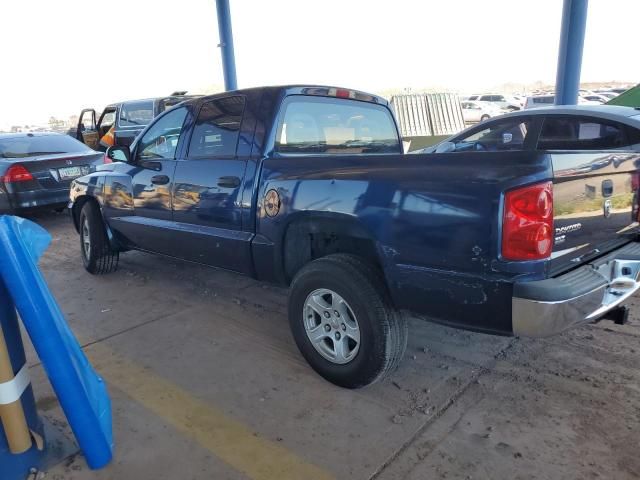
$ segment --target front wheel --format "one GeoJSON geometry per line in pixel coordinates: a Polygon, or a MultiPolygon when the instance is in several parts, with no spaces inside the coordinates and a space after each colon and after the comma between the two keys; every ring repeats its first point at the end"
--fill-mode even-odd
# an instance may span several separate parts
{"type": "Polygon", "coordinates": [[[79,219],[81,252],[83,263],[85,268],[89,273],[96,274],[104,274],[113,272],[117,269],[119,258],[119,253],[111,247],[107,237],[106,230],[99,208],[94,202],[88,201],[82,208],[79,219]]]}
{"type": "Polygon", "coordinates": [[[334,254],[316,260],[306,265],[296,276],[292,284],[289,299],[289,321],[295,341],[302,354],[314,370],[330,382],[346,388],[359,388],[379,380],[397,367],[405,351],[408,333],[406,320],[392,306],[380,272],[377,268],[359,257],[343,254],[334,254]]]}
{"type": "Polygon", "coordinates": [[[483,114],[480,120],[482,122],[486,121],[486,120],[490,119],[490,116],[485,114],[484,116],[483,114]]]}

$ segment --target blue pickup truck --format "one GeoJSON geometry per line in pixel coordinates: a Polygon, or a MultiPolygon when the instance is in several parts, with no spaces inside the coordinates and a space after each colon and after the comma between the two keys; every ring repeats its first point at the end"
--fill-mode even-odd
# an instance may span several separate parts
{"type": "Polygon", "coordinates": [[[623,302],[639,288],[638,197],[640,159],[637,110],[611,106],[604,114],[594,110],[527,111],[500,117],[466,130],[437,153],[405,154],[392,112],[383,98],[353,90],[318,86],[286,86],[240,90],[185,101],[157,117],[130,146],[111,146],[97,172],[75,179],[71,187],[70,209],[80,240],[83,264],[90,273],[101,274],[116,270],[120,253],[134,248],[220,268],[290,287],[288,315],[295,342],[310,365],[330,382],[349,388],[362,387],[381,378],[399,364],[408,343],[407,312],[453,326],[497,335],[549,336],[575,325],[607,317],[624,319],[623,302]]]}

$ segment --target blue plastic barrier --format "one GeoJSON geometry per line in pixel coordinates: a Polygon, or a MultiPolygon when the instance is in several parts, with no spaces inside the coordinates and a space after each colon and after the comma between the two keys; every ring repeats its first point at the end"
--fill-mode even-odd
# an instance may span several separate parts
{"type": "Polygon", "coordinates": [[[110,401],[104,381],[94,371],[64,319],[63,315],[37,266],[38,259],[50,243],[50,235],[35,223],[16,217],[0,215],[0,275],[15,304],[24,325],[37,352],[74,434],[90,468],[99,469],[110,462],[113,448],[110,401]]]}

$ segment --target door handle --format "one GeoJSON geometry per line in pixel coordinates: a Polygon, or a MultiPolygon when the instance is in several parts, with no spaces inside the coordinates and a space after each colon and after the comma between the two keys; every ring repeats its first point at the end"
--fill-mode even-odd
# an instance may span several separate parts
{"type": "Polygon", "coordinates": [[[151,178],[151,183],[155,185],[164,185],[168,184],[170,180],[168,176],[166,175],[156,175],[151,178]]]}
{"type": "Polygon", "coordinates": [[[219,187],[226,188],[237,188],[240,184],[240,178],[236,176],[224,176],[219,178],[217,184],[219,187]]]}
{"type": "Polygon", "coordinates": [[[161,171],[162,167],[162,163],[155,161],[141,161],[140,166],[146,169],[158,171],[161,171]]]}

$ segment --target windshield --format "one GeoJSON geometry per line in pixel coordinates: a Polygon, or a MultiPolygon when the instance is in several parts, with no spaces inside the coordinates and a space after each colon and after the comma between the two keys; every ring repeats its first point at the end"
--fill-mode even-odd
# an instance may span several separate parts
{"type": "Polygon", "coordinates": [[[122,105],[119,120],[119,126],[145,126],[149,124],[153,118],[153,101],[150,100],[146,101],[128,102],[122,105]]]}
{"type": "Polygon", "coordinates": [[[277,131],[276,152],[287,153],[351,154],[366,153],[401,153],[402,151],[394,121],[389,110],[384,106],[366,102],[326,97],[292,96],[285,103],[285,108],[277,131]]]}
{"type": "Polygon", "coordinates": [[[30,157],[40,155],[68,153],[84,153],[93,151],[85,145],[69,136],[65,135],[25,135],[25,136],[6,138],[0,138],[0,158],[6,159],[30,157]]]}

